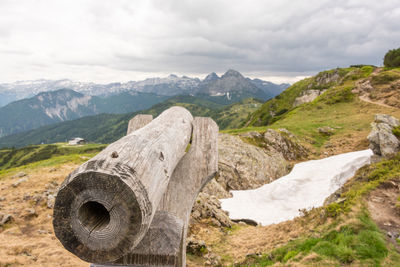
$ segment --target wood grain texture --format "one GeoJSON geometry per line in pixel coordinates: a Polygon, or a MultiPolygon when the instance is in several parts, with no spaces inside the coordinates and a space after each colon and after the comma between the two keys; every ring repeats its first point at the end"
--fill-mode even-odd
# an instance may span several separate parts
{"type": "Polygon", "coordinates": [[[142,114],[138,114],[129,121],[127,131],[127,135],[141,128],[142,128],[153,120],[153,116],[152,115],[142,114]]]}
{"type": "MultiPolygon", "coordinates": [[[[168,214],[168,221],[165,216],[156,216],[152,223],[158,231],[152,231],[152,226],[146,235],[136,248],[122,258],[115,262],[127,266],[186,266],[186,237],[191,211],[198,194],[201,190],[215,175],[218,170],[218,125],[210,118],[204,118],[196,117],[193,122],[193,134],[191,147],[188,152],[182,159],[176,167],[168,185],[168,189],[164,194],[163,198],[158,207],[157,214],[168,214]],[[171,231],[171,229],[178,229],[181,227],[182,231],[171,231]],[[156,227],[163,224],[164,228],[156,227]],[[157,261],[151,260],[156,258],[157,261]]],[[[110,265],[102,265],[105,267],[110,265]]]]}
{"type": "Polygon", "coordinates": [[[82,165],[69,175],[61,186],[55,202],[53,221],[54,229],[56,235],[66,249],[86,261],[98,263],[112,262],[124,256],[140,243],[149,228],[158,206],[167,188],[174,169],[185,153],[191,135],[193,118],[187,110],[181,107],[171,107],[144,127],[131,133],[110,145],[96,156],[82,165]]]}

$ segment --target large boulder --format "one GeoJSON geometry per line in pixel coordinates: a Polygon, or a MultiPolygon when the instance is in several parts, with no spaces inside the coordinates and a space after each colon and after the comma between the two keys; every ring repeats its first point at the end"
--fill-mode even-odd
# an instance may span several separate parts
{"type": "MultiPolygon", "coordinates": [[[[231,197],[230,190],[244,190],[257,188],[287,174],[289,171],[290,166],[283,155],[274,148],[267,149],[256,146],[242,140],[248,138],[252,140],[265,138],[259,133],[254,132],[245,134],[246,137],[235,136],[227,134],[219,134],[219,171],[215,178],[210,181],[202,190],[195,202],[191,215],[192,221],[198,221],[206,218],[210,218],[214,225],[229,226],[233,223],[226,213],[220,209],[220,204],[218,199],[231,197]]],[[[291,149],[290,144],[287,150],[291,149]]]]}
{"type": "Polygon", "coordinates": [[[393,133],[394,128],[399,126],[400,124],[399,120],[390,115],[382,114],[376,114],[375,117],[374,122],[371,123],[372,129],[371,133],[367,137],[370,143],[370,147],[376,155],[386,157],[390,157],[396,154],[400,151],[400,141],[393,133]]]}
{"type": "Polygon", "coordinates": [[[272,181],[288,173],[289,166],[283,155],[275,151],[267,151],[258,146],[252,145],[242,140],[241,137],[225,134],[219,134],[219,173],[215,180],[227,190],[244,190],[256,188],[272,181]]]}

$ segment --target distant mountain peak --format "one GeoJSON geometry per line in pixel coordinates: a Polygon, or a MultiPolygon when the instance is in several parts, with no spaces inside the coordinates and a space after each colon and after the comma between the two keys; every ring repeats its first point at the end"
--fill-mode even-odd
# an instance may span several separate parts
{"type": "Polygon", "coordinates": [[[242,77],[244,78],[242,74],[239,72],[235,70],[231,69],[230,69],[220,78],[231,77],[242,77]]]}
{"type": "Polygon", "coordinates": [[[211,82],[219,79],[219,77],[215,72],[211,72],[213,73],[208,74],[203,81],[206,82],[211,82]]]}

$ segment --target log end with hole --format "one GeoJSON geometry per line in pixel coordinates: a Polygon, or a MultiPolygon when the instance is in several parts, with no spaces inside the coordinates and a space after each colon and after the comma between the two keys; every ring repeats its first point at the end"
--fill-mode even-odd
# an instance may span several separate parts
{"type": "Polygon", "coordinates": [[[139,242],[146,231],[151,219],[151,204],[147,198],[146,192],[139,183],[133,189],[120,179],[121,175],[129,175],[129,173],[109,174],[102,172],[88,171],[79,174],[69,183],[61,188],[56,199],[53,222],[55,234],[67,250],[78,256],[83,260],[101,263],[115,260],[126,253],[139,242]]]}

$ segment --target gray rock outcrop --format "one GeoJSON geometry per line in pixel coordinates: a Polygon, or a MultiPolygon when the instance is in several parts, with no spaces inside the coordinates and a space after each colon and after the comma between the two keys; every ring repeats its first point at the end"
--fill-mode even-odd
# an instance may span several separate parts
{"type": "Polygon", "coordinates": [[[311,102],[315,99],[320,95],[324,93],[326,90],[306,90],[302,92],[300,96],[296,98],[293,105],[294,107],[298,106],[302,104],[311,102]]]}
{"type": "Polygon", "coordinates": [[[295,135],[294,135],[286,129],[279,129],[279,131],[269,129],[264,133],[262,142],[266,145],[265,148],[270,152],[280,154],[287,160],[298,160],[304,158],[308,155],[308,151],[304,146],[300,145],[295,135]]]}
{"type": "Polygon", "coordinates": [[[324,127],[320,127],[317,129],[319,133],[326,136],[330,136],[330,135],[334,134],[335,129],[331,128],[333,127],[326,126],[322,126],[324,127]]]}
{"type": "Polygon", "coordinates": [[[382,114],[376,114],[375,117],[374,122],[371,123],[372,129],[371,133],[367,137],[370,143],[370,147],[376,155],[386,157],[390,157],[396,154],[400,151],[400,141],[393,133],[394,128],[399,126],[400,124],[399,120],[390,115],[382,114]]]}
{"type": "Polygon", "coordinates": [[[342,78],[339,72],[339,69],[336,69],[333,71],[324,72],[316,76],[315,81],[317,86],[329,85],[331,83],[339,83],[342,79],[342,78]]]}
{"type": "Polygon", "coordinates": [[[198,196],[194,205],[192,209],[191,219],[197,221],[204,218],[210,218],[212,223],[216,226],[231,227],[232,223],[228,215],[225,211],[221,210],[221,204],[219,200],[214,196],[201,192],[198,196]]]}
{"type": "Polygon", "coordinates": [[[232,222],[226,213],[220,209],[220,205],[219,198],[227,198],[231,197],[230,190],[244,190],[257,188],[278,178],[288,173],[290,167],[284,155],[289,158],[296,157],[293,151],[298,151],[298,148],[294,149],[294,145],[281,136],[289,134],[287,133],[280,134],[272,129],[265,137],[261,134],[256,132],[247,133],[241,136],[235,136],[227,134],[219,134],[219,171],[216,177],[207,184],[199,195],[192,210],[192,219],[197,221],[204,218],[211,218],[212,223],[217,226],[230,226],[232,222]],[[270,144],[264,148],[244,142],[244,138],[251,140],[261,140],[270,144]]]}
{"type": "Polygon", "coordinates": [[[278,153],[275,151],[266,151],[260,147],[249,144],[243,141],[240,137],[226,134],[219,134],[219,172],[216,181],[226,190],[243,190],[256,188],[272,181],[286,174],[289,168],[289,166],[282,154],[278,153]]]}

